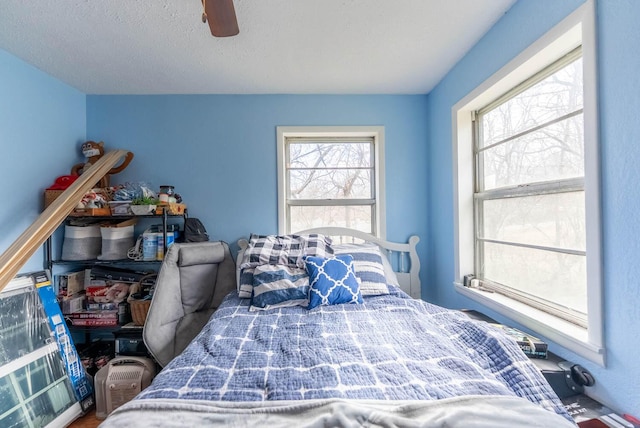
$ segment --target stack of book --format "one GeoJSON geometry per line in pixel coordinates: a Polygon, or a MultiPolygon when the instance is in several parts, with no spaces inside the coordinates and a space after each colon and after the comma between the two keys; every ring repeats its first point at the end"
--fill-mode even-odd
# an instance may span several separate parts
{"type": "Polygon", "coordinates": [[[462,309],[461,311],[470,318],[479,321],[484,321],[503,330],[508,335],[514,338],[523,352],[531,358],[535,358],[546,359],[548,355],[547,351],[548,347],[548,344],[542,340],[532,335],[523,332],[515,328],[503,325],[499,323],[495,320],[475,310],[462,309]]]}
{"type": "Polygon", "coordinates": [[[547,354],[548,344],[535,336],[525,333],[515,328],[499,324],[494,324],[495,326],[500,328],[508,335],[515,339],[522,351],[530,358],[538,358],[547,359],[547,354]]]}
{"type": "Polygon", "coordinates": [[[65,299],[59,299],[66,317],[74,326],[87,327],[115,327],[131,320],[126,303],[131,285],[149,273],[108,266],[97,265],[83,272],[61,275],[59,283],[59,297],[64,295],[65,299]],[[66,302],[72,291],[83,298],[78,298],[77,303],[72,305],[66,302]],[[78,276],[77,282],[69,280],[78,276]],[[82,281],[79,280],[82,273],[82,281]]]}
{"type": "Polygon", "coordinates": [[[74,326],[118,326],[118,309],[115,310],[108,310],[86,311],[75,312],[68,315],[74,326]]]}

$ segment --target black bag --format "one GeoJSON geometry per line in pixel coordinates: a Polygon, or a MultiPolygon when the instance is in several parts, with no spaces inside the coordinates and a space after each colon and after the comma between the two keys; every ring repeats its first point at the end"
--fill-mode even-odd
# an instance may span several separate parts
{"type": "Polygon", "coordinates": [[[204,226],[201,221],[197,218],[186,218],[184,224],[184,242],[202,242],[209,241],[209,236],[204,226]]]}

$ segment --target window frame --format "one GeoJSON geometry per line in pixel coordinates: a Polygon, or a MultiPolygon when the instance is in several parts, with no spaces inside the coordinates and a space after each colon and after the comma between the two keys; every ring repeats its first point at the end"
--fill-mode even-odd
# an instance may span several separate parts
{"type": "Polygon", "coordinates": [[[515,321],[523,326],[593,362],[605,366],[605,357],[603,315],[603,291],[601,241],[600,170],[598,136],[596,39],[595,30],[595,3],[589,0],[567,17],[452,107],[453,164],[454,184],[454,287],[460,293],[515,321]],[[582,44],[583,71],[585,175],[584,182],[585,198],[587,266],[587,329],[505,296],[463,285],[463,277],[474,272],[475,255],[474,200],[474,168],[472,112],[478,110],[576,48],[582,44]]]}
{"type": "MultiPolygon", "coordinates": [[[[374,159],[373,166],[374,170],[373,183],[373,229],[372,234],[382,239],[386,238],[385,198],[384,145],[384,126],[277,126],[277,161],[278,183],[278,230],[280,234],[291,233],[287,216],[289,204],[288,199],[288,180],[286,164],[288,157],[287,141],[291,139],[304,138],[342,138],[346,139],[359,138],[373,138],[373,148],[372,155],[374,159]]],[[[312,205],[325,205],[320,203],[312,205]]]]}
{"type": "Polygon", "coordinates": [[[584,193],[584,174],[576,177],[550,179],[542,181],[535,181],[485,188],[484,175],[483,153],[502,144],[506,144],[520,136],[527,135],[572,117],[582,115],[584,110],[582,107],[554,118],[537,126],[520,131],[499,141],[485,146],[481,137],[483,117],[562,69],[566,66],[578,60],[582,60],[582,45],[575,49],[533,75],[514,88],[483,107],[473,112],[474,140],[474,206],[475,274],[483,288],[504,294],[586,328],[586,316],[575,310],[564,308],[556,302],[532,295],[528,295],[526,291],[519,290],[510,283],[498,283],[484,276],[484,242],[547,251],[558,254],[566,254],[578,256],[586,256],[586,251],[517,241],[509,241],[481,236],[485,219],[484,202],[528,197],[571,194],[578,191],[584,193]]]}

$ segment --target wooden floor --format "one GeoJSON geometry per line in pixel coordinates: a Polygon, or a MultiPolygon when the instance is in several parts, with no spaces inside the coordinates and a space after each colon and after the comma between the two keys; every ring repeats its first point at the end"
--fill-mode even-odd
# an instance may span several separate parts
{"type": "Polygon", "coordinates": [[[102,421],[102,420],[96,418],[95,413],[95,407],[85,415],[76,420],[69,425],[69,428],[94,428],[98,426],[102,421]]]}

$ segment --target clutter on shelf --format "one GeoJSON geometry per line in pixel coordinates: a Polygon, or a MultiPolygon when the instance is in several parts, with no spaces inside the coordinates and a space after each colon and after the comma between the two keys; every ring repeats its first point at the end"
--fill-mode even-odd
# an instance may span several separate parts
{"type": "MultiPolygon", "coordinates": [[[[181,196],[173,191],[174,186],[160,186],[160,192],[156,194],[146,182],[136,182],[107,187],[95,188],[85,194],[71,214],[73,216],[121,216],[144,215],[162,215],[165,211],[170,215],[183,215],[187,207],[182,201],[181,196]]],[[[61,176],[56,179],[53,185],[45,190],[45,208],[49,206],[66,188],[74,182],[77,176],[61,176]]]]}
{"type": "Polygon", "coordinates": [[[97,266],[91,268],[57,275],[56,280],[57,297],[65,317],[73,326],[86,327],[113,327],[126,324],[132,321],[137,325],[144,325],[147,313],[155,285],[157,274],[151,271],[142,271],[109,266],[97,266]]]}
{"type": "Polygon", "coordinates": [[[168,224],[164,226],[161,224],[155,224],[147,228],[138,238],[135,246],[129,249],[127,256],[129,259],[137,261],[152,261],[156,260],[160,261],[164,259],[165,251],[169,246],[180,239],[180,230],[178,224],[168,224]]]}

